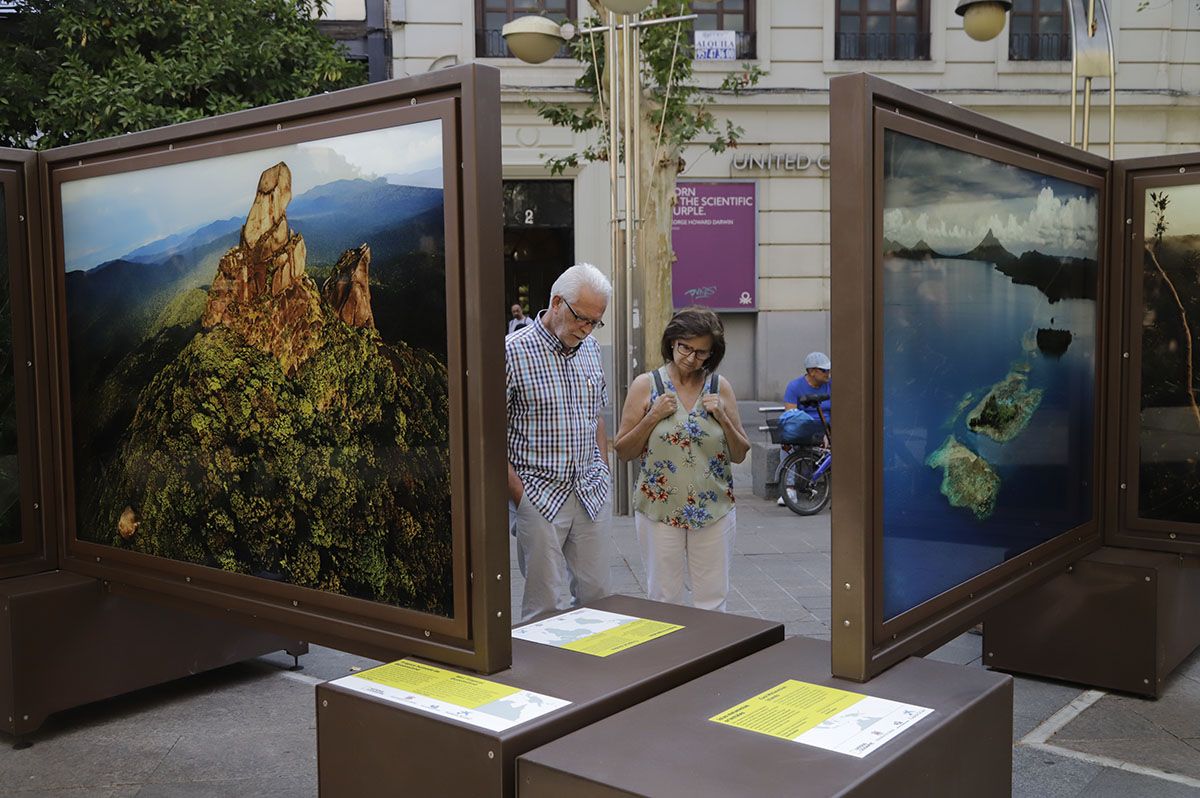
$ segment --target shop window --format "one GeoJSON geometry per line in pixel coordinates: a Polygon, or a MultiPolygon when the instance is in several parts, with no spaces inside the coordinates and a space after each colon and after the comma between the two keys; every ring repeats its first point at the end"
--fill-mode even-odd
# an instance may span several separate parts
{"type": "MultiPolygon", "coordinates": [[[[577,19],[577,0],[475,0],[476,16],[476,56],[482,58],[505,58],[512,57],[501,34],[503,25],[519,17],[530,15],[543,15],[557,22],[577,19]]],[[[570,54],[565,44],[555,58],[569,58],[570,54]]]]}
{"type": "Polygon", "coordinates": [[[835,58],[841,60],[930,60],[929,0],[838,0],[835,39],[835,58]]]}
{"type": "Polygon", "coordinates": [[[1069,60],[1071,56],[1070,22],[1067,16],[1068,12],[1065,0],[1015,0],[1009,16],[1009,61],[1054,61],[1069,60]]]}
{"type": "Polygon", "coordinates": [[[693,28],[698,31],[734,31],[736,35],[736,59],[756,59],[755,0],[718,0],[718,2],[694,3],[691,11],[697,15],[693,28]]]}

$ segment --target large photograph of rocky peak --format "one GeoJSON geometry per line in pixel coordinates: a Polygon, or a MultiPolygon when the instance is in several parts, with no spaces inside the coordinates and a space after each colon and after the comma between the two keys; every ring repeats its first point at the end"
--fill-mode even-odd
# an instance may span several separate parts
{"type": "Polygon", "coordinates": [[[436,120],[399,127],[64,183],[61,187],[77,533],[82,540],[442,615],[452,615],[451,533],[442,123],[436,120]]]}
{"type": "Polygon", "coordinates": [[[1084,184],[888,129],[884,138],[882,236],[883,513],[884,615],[890,619],[1093,519],[1094,437],[1098,312],[1100,206],[1097,180],[1084,184]]]}
{"type": "Polygon", "coordinates": [[[1142,263],[1140,411],[1138,515],[1142,518],[1179,523],[1200,524],[1200,347],[1200,184],[1147,189],[1144,198],[1144,230],[1142,251],[1134,253],[1133,263],[1142,263]]]}

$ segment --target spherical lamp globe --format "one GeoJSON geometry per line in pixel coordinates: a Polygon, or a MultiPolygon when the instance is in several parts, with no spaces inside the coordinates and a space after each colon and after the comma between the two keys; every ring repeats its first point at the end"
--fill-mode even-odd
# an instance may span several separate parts
{"type": "Polygon", "coordinates": [[[559,24],[544,17],[531,15],[518,18],[502,26],[501,33],[511,53],[516,57],[528,63],[536,64],[544,62],[554,57],[564,42],[559,24]]]}
{"type": "Polygon", "coordinates": [[[977,41],[987,41],[993,39],[1003,30],[1008,10],[1012,8],[1012,3],[1005,0],[959,0],[956,12],[963,17],[963,27],[968,36],[977,41]]]}
{"type": "Polygon", "coordinates": [[[619,14],[630,15],[637,14],[645,10],[650,4],[651,0],[600,0],[601,5],[610,11],[619,14]]]}

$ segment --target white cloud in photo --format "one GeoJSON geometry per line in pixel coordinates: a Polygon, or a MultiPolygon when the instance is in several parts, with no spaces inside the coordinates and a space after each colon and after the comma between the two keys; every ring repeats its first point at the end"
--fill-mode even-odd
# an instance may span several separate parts
{"type": "Polygon", "coordinates": [[[1046,185],[1031,199],[995,199],[963,201],[947,206],[941,204],[918,207],[894,207],[886,209],[884,215],[884,236],[909,248],[923,240],[936,251],[948,254],[960,254],[975,247],[990,231],[1008,251],[1018,256],[1026,251],[1036,250],[1045,254],[1096,258],[1098,210],[1095,197],[1056,197],[1052,188],[1046,185]]]}
{"type": "Polygon", "coordinates": [[[293,196],[299,196],[313,188],[342,179],[386,179],[392,183],[441,187],[442,160],[440,119],[408,125],[134,171],[64,182],[61,187],[64,249],[67,271],[89,269],[170,235],[187,232],[214,221],[247,215],[261,172],[282,161],[288,164],[293,180],[293,196]]]}
{"type": "Polygon", "coordinates": [[[1098,245],[1098,192],[1088,187],[889,131],[884,206],[884,236],[908,248],[922,240],[936,251],[955,255],[971,250],[991,231],[1004,247],[1015,256],[1032,249],[1050,255],[1096,258],[1098,245]]]}

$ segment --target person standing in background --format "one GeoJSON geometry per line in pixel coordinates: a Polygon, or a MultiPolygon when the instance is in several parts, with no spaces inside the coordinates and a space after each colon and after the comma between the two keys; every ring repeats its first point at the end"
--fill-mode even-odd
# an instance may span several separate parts
{"type": "Polygon", "coordinates": [[[634,504],[635,525],[647,574],[647,597],[654,600],[683,604],[686,573],[690,578],[693,603],[697,608],[724,611],[729,587],[729,570],[736,529],[732,473],[732,464],[743,462],[751,446],[741,422],[731,384],[715,372],[725,353],[723,326],[715,311],[701,307],[680,309],[666,326],[659,346],[665,364],[655,371],[637,376],[629,390],[614,447],[621,459],[639,459],[634,504]]]}
{"type": "Polygon", "coordinates": [[[507,328],[507,334],[511,334],[517,330],[532,324],[534,320],[530,317],[524,314],[522,306],[516,302],[510,307],[512,317],[508,323],[507,328]]]}
{"type": "Polygon", "coordinates": [[[565,270],[552,285],[549,308],[540,312],[534,322],[505,337],[506,365],[508,481],[513,532],[518,543],[518,563],[525,580],[520,619],[526,621],[553,610],[567,608],[562,598],[567,587],[574,607],[609,594],[611,518],[607,437],[601,411],[609,403],[599,345],[591,334],[600,327],[613,288],[606,277],[592,265],[580,263],[565,270]]]}

